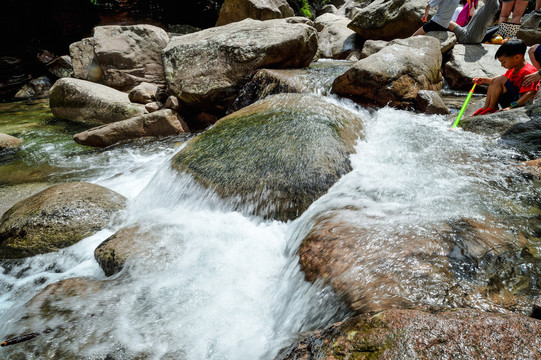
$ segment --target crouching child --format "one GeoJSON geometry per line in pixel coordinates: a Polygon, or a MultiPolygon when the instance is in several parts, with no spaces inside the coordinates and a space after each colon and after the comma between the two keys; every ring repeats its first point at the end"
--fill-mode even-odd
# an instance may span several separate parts
{"type": "Polygon", "coordinates": [[[525,58],[526,46],[522,40],[510,40],[500,46],[494,57],[499,60],[502,66],[508,71],[503,75],[492,78],[475,78],[473,81],[479,84],[489,84],[487,95],[484,106],[476,111],[472,116],[489,114],[498,111],[500,105],[503,110],[507,110],[524,105],[535,96],[539,87],[539,82],[537,81],[526,86],[523,82],[525,76],[536,72],[538,70],[534,66],[526,62],[525,58]]]}

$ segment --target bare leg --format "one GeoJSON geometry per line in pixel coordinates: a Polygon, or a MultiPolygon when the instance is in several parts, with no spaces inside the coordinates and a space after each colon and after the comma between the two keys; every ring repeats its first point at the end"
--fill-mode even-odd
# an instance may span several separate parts
{"type": "Polygon", "coordinates": [[[490,83],[487,92],[487,96],[485,102],[484,108],[498,109],[498,102],[500,95],[506,92],[505,84],[508,79],[504,75],[494,78],[490,83]]]}
{"type": "Polygon", "coordinates": [[[515,3],[513,10],[511,23],[519,24],[528,4],[528,1],[520,0],[516,0],[515,3]]]}
{"type": "Polygon", "coordinates": [[[541,0],[536,0],[535,10],[541,10],[541,0]]]}
{"type": "Polygon", "coordinates": [[[502,2],[501,6],[501,10],[499,20],[499,25],[503,22],[507,22],[512,11],[515,3],[515,1],[510,1],[508,2],[502,2]]]}
{"type": "MultiPolygon", "coordinates": [[[[449,32],[450,31],[452,31],[459,25],[455,22],[451,21],[448,27],[449,32]]],[[[540,1],[541,3],[541,0],[537,0],[540,1]]]]}
{"type": "Polygon", "coordinates": [[[424,27],[420,27],[412,36],[423,35],[427,34],[426,33],[423,28],[424,27]]]}

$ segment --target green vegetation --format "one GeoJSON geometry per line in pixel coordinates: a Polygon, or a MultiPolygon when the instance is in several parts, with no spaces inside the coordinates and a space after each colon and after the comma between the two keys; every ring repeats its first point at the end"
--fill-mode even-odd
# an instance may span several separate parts
{"type": "Polygon", "coordinates": [[[312,18],[312,14],[310,9],[310,5],[308,4],[308,0],[302,0],[302,6],[300,10],[302,16],[309,17],[307,18],[312,18]]]}

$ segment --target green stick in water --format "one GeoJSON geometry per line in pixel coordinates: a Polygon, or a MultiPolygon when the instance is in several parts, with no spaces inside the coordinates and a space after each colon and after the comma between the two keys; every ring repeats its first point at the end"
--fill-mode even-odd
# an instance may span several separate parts
{"type": "Polygon", "coordinates": [[[475,87],[477,84],[478,83],[474,83],[473,86],[470,91],[456,119],[451,128],[456,128],[459,122],[462,117],[465,110],[473,94],[475,87]]]}

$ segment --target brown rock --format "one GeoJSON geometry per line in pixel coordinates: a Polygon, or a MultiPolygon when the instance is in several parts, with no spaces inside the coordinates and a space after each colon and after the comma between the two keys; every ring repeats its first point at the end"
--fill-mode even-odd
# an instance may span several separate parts
{"type": "Polygon", "coordinates": [[[176,135],[185,132],[189,132],[189,128],[180,116],[172,110],[168,109],[164,109],[152,113],[97,127],[74,135],[74,141],[80,144],[97,147],[104,147],[126,140],[143,137],[154,136],[165,136],[176,135]]]}
{"type": "Polygon", "coordinates": [[[401,40],[395,40],[378,52],[366,58],[359,61],[341,76],[337,77],[333,84],[333,92],[339,95],[349,97],[362,104],[376,104],[380,106],[390,105],[402,108],[416,106],[415,100],[420,90],[440,90],[443,84],[440,72],[441,60],[440,42],[432,37],[419,36],[401,40]]]}
{"type": "Polygon", "coordinates": [[[225,0],[221,8],[218,20],[215,26],[220,26],[239,21],[249,18],[257,20],[266,20],[290,17],[294,16],[294,11],[289,5],[286,0],[225,0]]]}
{"type": "Polygon", "coordinates": [[[458,310],[436,314],[410,310],[390,310],[374,314],[361,315],[341,323],[337,323],[294,344],[277,356],[276,360],[310,359],[315,358],[324,360],[347,359],[453,359],[458,358],[466,360],[489,359],[538,359],[541,346],[541,321],[516,314],[495,314],[469,309],[458,310]]]}
{"type": "Polygon", "coordinates": [[[3,150],[16,147],[22,143],[22,140],[19,139],[10,135],[2,133],[0,133],[0,150],[3,150]]]}
{"type": "Polygon", "coordinates": [[[129,92],[128,96],[131,102],[143,104],[146,104],[151,102],[156,101],[158,95],[160,91],[159,87],[155,84],[148,83],[146,82],[142,82],[136,86],[129,92]]]}
{"type": "Polygon", "coordinates": [[[80,41],[71,44],[69,48],[72,62],[74,77],[76,78],[93,82],[99,82],[103,75],[103,70],[100,65],[94,51],[94,46],[95,42],[93,38],[85,38],[80,41]]]}
{"type": "Polygon", "coordinates": [[[158,101],[156,101],[154,102],[146,103],[145,108],[148,112],[148,113],[152,113],[164,108],[164,104],[158,101]]]}

